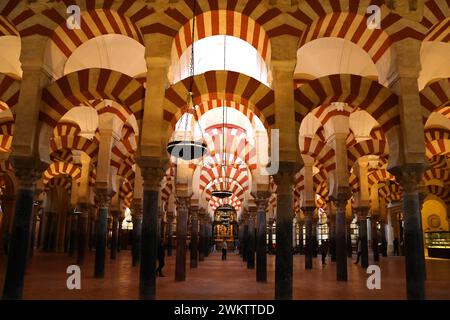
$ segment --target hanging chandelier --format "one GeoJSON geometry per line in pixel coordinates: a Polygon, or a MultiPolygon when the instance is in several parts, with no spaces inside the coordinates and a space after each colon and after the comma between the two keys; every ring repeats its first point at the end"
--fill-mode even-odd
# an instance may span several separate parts
{"type": "Polygon", "coordinates": [[[217,209],[217,210],[222,211],[234,211],[234,210],[233,206],[232,206],[228,204],[223,204],[225,205],[220,205],[217,209]]]}
{"type": "MultiPolygon", "coordinates": [[[[227,161],[225,141],[225,136],[227,117],[227,113],[225,104],[225,100],[223,100],[222,103],[222,157],[221,170],[222,168],[223,184],[224,188],[221,190],[216,190],[212,191],[212,196],[214,196],[223,199],[231,197],[234,194],[228,190],[226,175],[227,161]]],[[[226,68],[226,36],[224,36],[224,71],[226,68]]]]}
{"type": "Polygon", "coordinates": [[[206,142],[193,140],[194,136],[194,132],[192,130],[192,140],[187,137],[189,118],[189,114],[196,114],[195,106],[193,100],[193,93],[194,69],[194,44],[196,17],[196,0],[194,0],[193,11],[192,43],[191,48],[190,71],[190,80],[189,91],[187,94],[186,104],[188,109],[182,116],[181,125],[185,121],[184,135],[183,139],[177,139],[168,143],[166,150],[171,156],[188,161],[203,157],[207,151],[207,147],[206,142]]]}

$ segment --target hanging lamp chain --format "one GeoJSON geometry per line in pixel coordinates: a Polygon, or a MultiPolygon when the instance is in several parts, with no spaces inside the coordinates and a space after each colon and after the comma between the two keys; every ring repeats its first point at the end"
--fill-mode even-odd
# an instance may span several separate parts
{"type": "MultiPolygon", "coordinates": [[[[225,130],[226,132],[225,124],[227,120],[226,117],[226,112],[225,99],[223,99],[222,104],[222,132],[223,158],[222,156],[223,160],[222,166],[223,170],[224,188],[226,190],[228,189],[227,186],[226,172],[227,166],[226,145],[225,144],[225,130]]],[[[223,69],[225,72],[226,68],[226,35],[224,35],[224,47],[223,52],[224,50],[223,59],[223,69]]]]}

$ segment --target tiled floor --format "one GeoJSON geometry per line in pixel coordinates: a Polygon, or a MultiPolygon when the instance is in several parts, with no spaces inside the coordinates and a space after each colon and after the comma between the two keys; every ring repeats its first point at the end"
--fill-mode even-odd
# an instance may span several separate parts
{"type": "MultiPolygon", "coordinates": [[[[50,253],[36,253],[30,266],[25,280],[24,299],[138,299],[138,289],[139,267],[131,267],[131,251],[121,251],[115,261],[107,259],[105,279],[93,279],[93,263],[94,253],[89,253],[88,261],[82,269],[82,290],[68,290],[66,286],[67,275],[66,268],[75,260],[62,254],[50,253]]],[[[275,256],[268,256],[268,282],[264,284],[256,282],[255,270],[248,270],[245,263],[235,254],[229,254],[228,261],[221,261],[219,254],[215,253],[199,264],[198,269],[191,269],[187,265],[187,281],[179,283],[174,281],[174,267],[175,257],[166,258],[165,277],[157,279],[157,299],[164,299],[274,299],[274,274],[275,256]]],[[[294,299],[405,299],[404,257],[382,258],[380,265],[381,269],[381,290],[367,290],[366,281],[369,275],[360,267],[348,260],[349,282],[336,282],[335,277],[335,263],[330,263],[323,267],[320,263],[320,258],[315,259],[313,270],[304,270],[304,257],[296,255],[294,259],[294,299]]],[[[427,269],[426,294],[428,299],[450,299],[450,260],[434,260],[427,260],[427,269]]],[[[5,263],[3,258],[0,262],[0,282],[3,286],[5,263]]]]}

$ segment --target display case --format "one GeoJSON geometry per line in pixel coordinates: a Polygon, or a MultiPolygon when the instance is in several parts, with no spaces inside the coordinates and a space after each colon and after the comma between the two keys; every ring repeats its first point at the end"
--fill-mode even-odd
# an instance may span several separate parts
{"type": "Polygon", "coordinates": [[[450,259],[450,231],[430,231],[425,233],[425,239],[429,257],[441,258],[450,259]]]}

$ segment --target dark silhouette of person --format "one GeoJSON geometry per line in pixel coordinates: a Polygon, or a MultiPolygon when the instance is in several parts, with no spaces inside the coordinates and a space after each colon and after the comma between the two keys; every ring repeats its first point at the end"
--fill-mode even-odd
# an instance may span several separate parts
{"type": "Polygon", "coordinates": [[[357,247],[357,259],[355,263],[356,264],[358,264],[362,254],[362,245],[361,240],[362,239],[358,238],[357,247]]]}
{"type": "Polygon", "coordinates": [[[326,263],[326,257],[328,253],[329,248],[328,241],[329,240],[324,240],[321,245],[322,264],[323,265],[327,264],[326,263]]]}
{"type": "Polygon", "coordinates": [[[222,260],[226,260],[227,258],[227,244],[225,240],[222,245],[222,260]]]}
{"type": "Polygon", "coordinates": [[[395,237],[393,243],[394,255],[399,256],[399,241],[397,237],[395,237]]]}
{"type": "Polygon", "coordinates": [[[157,251],[158,263],[158,267],[156,270],[157,276],[164,277],[166,276],[162,273],[162,270],[165,264],[165,255],[163,242],[162,238],[159,243],[157,251]]]}

